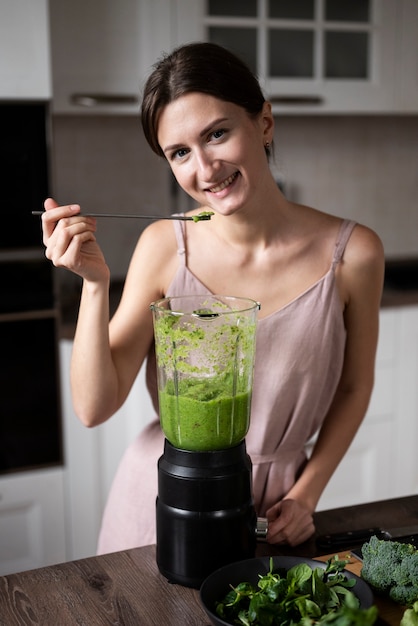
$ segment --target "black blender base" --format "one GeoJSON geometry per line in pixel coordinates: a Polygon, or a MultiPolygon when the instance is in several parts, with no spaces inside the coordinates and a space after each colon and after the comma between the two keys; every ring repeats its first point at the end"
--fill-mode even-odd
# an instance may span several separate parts
{"type": "Polygon", "coordinates": [[[160,571],[170,582],[198,589],[207,576],[217,569],[227,564],[255,556],[256,540],[254,529],[256,523],[255,512],[244,509],[240,511],[234,511],[235,515],[228,518],[214,519],[209,518],[201,519],[186,515],[184,519],[173,518],[172,511],[170,521],[167,520],[167,510],[161,515],[164,506],[157,502],[157,520],[159,512],[163,528],[157,535],[157,564],[160,571]]]}
{"type": "Polygon", "coordinates": [[[156,506],[157,540],[157,564],[161,573],[168,581],[190,587],[199,588],[207,576],[220,567],[232,562],[254,557],[256,544],[256,530],[257,520],[252,498],[251,463],[243,440],[238,446],[227,450],[204,452],[190,452],[177,449],[166,441],[164,454],[159,461],[159,489],[156,506]]]}

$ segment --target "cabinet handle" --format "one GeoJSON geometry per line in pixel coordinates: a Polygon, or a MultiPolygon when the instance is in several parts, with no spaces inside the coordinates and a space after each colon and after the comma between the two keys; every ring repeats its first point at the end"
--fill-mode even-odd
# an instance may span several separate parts
{"type": "Polygon", "coordinates": [[[0,313],[0,323],[24,321],[35,320],[58,318],[60,312],[56,309],[35,309],[27,311],[6,313],[0,313]]]}
{"type": "Polygon", "coordinates": [[[272,104],[289,105],[289,106],[300,105],[306,106],[307,105],[320,105],[324,103],[324,98],[320,96],[316,96],[312,95],[313,96],[272,96],[268,99],[272,104]]]}
{"type": "Polygon", "coordinates": [[[71,103],[77,106],[90,107],[105,105],[121,106],[124,105],[134,105],[138,104],[138,98],[134,95],[91,94],[87,93],[83,94],[73,94],[70,98],[71,103]]]}

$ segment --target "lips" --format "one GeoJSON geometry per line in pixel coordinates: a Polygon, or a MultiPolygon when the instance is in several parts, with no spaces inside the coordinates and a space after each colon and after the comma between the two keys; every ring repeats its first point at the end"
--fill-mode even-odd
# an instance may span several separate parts
{"type": "Polygon", "coordinates": [[[230,176],[226,179],[217,185],[208,189],[209,192],[213,193],[217,193],[221,191],[230,185],[236,179],[238,175],[238,171],[236,171],[230,176]]]}

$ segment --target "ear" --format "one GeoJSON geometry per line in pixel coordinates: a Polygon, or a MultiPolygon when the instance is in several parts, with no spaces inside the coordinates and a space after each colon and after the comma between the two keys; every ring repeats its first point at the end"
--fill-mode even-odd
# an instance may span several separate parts
{"type": "Polygon", "coordinates": [[[274,134],[274,118],[272,112],[271,103],[266,101],[264,103],[260,118],[262,127],[263,135],[263,141],[264,145],[272,143],[274,134]]]}

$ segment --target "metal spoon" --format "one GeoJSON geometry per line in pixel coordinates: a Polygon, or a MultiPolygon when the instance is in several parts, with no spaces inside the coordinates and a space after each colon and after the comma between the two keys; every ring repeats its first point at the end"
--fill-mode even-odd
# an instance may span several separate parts
{"type": "MultiPolygon", "coordinates": [[[[192,221],[197,222],[210,220],[214,212],[202,212],[192,216],[173,215],[167,216],[146,215],[130,214],[97,213],[79,213],[75,215],[83,215],[87,217],[119,218],[133,218],[155,220],[169,220],[192,221]]],[[[41,215],[46,211],[32,211],[32,215],[41,215]]]]}

